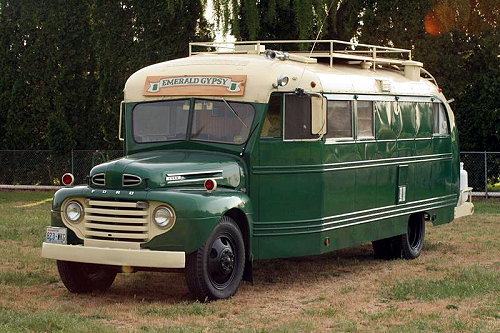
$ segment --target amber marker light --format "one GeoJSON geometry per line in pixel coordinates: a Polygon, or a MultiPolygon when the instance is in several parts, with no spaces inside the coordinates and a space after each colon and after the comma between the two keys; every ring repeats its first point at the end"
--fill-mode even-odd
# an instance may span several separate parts
{"type": "Polygon", "coordinates": [[[316,83],[313,81],[312,80],[310,84],[312,88],[315,88],[316,87],[316,83]]]}
{"type": "Polygon", "coordinates": [[[70,173],[65,173],[62,177],[62,181],[63,185],[68,186],[69,186],[73,185],[74,181],[74,176],[70,173]]]}
{"type": "Polygon", "coordinates": [[[204,185],[206,189],[209,193],[213,191],[217,188],[217,182],[213,179],[206,179],[204,185]]]}

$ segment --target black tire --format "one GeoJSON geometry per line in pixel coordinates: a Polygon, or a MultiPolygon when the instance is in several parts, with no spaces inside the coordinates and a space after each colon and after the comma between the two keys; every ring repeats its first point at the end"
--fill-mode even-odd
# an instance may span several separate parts
{"type": "Polygon", "coordinates": [[[425,231],[425,222],[423,214],[416,214],[410,216],[408,223],[407,233],[400,236],[401,238],[401,243],[402,257],[409,260],[418,258],[419,257],[424,245],[425,231]]]}
{"type": "Polygon", "coordinates": [[[118,272],[101,265],[74,262],[62,261],[58,260],[57,263],[59,274],[63,283],[68,290],[73,293],[84,293],[97,290],[100,291],[105,291],[110,288],[118,272]]]}
{"type": "Polygon", "coordinates": [[[200,301],[223,299],[233,296],[236,292],[242,279],[245,263],[245,248],[243,238],[240,230],[236,224],[230,217],[224,216],[216,226],[204,245],[194,252],[186,256],[186,268],[185,272],[187,284],[190,291],[193,296],[200,301]]]}
{"type": "Polygon", "coordinates": [[[376,257],[382,259],[388,260],[397,259],[402,259],[400,258],[411,260],[419,257],[424,244],[425,230],[425,222],[423,214],[414,214],[409,217],[407,229],[407,233],[400,235],[375,241],[372,242],[373,249],[376,257]]]}

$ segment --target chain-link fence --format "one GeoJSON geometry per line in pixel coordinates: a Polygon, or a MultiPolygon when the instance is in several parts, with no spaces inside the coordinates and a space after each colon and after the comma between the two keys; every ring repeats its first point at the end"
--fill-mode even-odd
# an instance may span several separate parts
{"type": "Polygon", "coordinates": [[[61,177],[65,172],[70,172],[74,175],[76,184],[84,183],[92,167],[98,164],[112,160],[123,156],[123,150],[75,150],[65,153],[60,153],[47,150],[31,150],[27,151],[11,150],[0,150],[0,184],[7,185],[27,185],[50,186],[58,186],[61,182],[61,177]]]}
{"type": "Polygon", "coordinates": [[[489,197],[490,196],[500,197],[500,152],[460,152],[460,161],[464,163],[464,168],[468,174],[468,185],[473,188],[473,195],[489,197]]]}
{"type": "MultiPolygon", "coordinates": [[[[0,151],[0,185],[58,186],[62,175],[67,172],[71,172],[75,177],[75,184],[84,183],[92,167],[101,163],[109,161],[123,156],[123,150],[75,150],[65,153],[58,153],[46,150],[40,151],[31,150],[27,151],[4,151],[0,151]]],[[[473,194],[481,196],[500,196],[500,152],[461,152],[460,157],[468,174],[469,186],[473,187],[473,194]]]]}

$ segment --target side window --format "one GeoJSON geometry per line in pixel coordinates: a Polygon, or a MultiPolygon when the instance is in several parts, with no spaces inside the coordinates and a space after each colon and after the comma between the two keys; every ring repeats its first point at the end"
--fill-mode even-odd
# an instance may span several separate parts
{"type": "Polygon", "coordinates": [[[431,138],[433,131],[433,103],[425,102],[417,102],[416,115],[416,125],[417,129],[416,138],[431,138]]]}
{"type": "Polygon", "coordinates": [[[327,134],[327,138],[353,138],[352,127],[352,101],[328,101],[327,108],[328,129],[327,134]]]}
{"type": "Polygon", "coordinates": [[[294,140],[313,139],[317,138],[317,135],[312,134],[311,127],[311,99],[308,95],[301,96],[294,94],[287,94],[285,97],[284,129],[284,140],[294,140]]]}
{"type": "Polygon", "coordinates": [[[271,95],[269,102],[267,113],[265,118],[261,133],[261,138],[266,137],[268,138],[273,137],[281,137],[281,122],[280,118],[281,114],[281,105],[282,95],[271,95]]]}
{"type": "Polygon", "coordinates": [[[433,112],[433,134],[436,135],[447,135],[449,134],[449,130],[446,116],[445,111],[443,104],[434,103],[433,112]]]}
{"type": "Polygon", "coordinates": [[[369,101],[357,101],[357,138],[374,138],[373,108],[373,102],[369,101]]]}

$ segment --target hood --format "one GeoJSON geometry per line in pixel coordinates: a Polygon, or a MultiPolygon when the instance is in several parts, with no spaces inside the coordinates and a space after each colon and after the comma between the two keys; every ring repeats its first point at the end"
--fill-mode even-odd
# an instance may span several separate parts
{"type": "Polygon", "coordinates": [[[97,166],[92,169],[90,175],[90,186],[96,188],[118,189],[125,190],[135,190],[198,185],[203,185],[205,180],[209,178],[215,179],[219,185],[237,188],[240,184],[241,178],[244,174],[243,164],[237,157],[217,152],[182,150],[172,150],[170,151],[159,151],[143,152],[131,155],[106,163],[97,166]]]}

